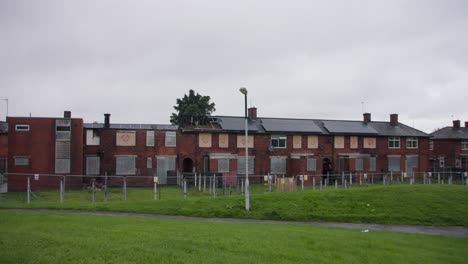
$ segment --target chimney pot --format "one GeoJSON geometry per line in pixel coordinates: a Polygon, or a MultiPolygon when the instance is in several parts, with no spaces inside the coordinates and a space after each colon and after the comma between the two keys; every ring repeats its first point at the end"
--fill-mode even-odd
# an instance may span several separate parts
{"type": "Polygon", "coordinates": [[[252,107],[248,109],[248,116],[249,120],[256,120],[257,118],[257,108],[253,107],[252,107]]]}
{"type": "Polygon", "coordinates": [[[103,115],[105,116],[104,124],[104,128],[110,128],[110,115],[112,114],[107,113],[103,115]]]}
{"type": "Polygon", "coordinates": [[[363,120],[366,124],[367,123],[371,122],[371,113],[364,113],[363,116],[363,120]]]}
{"type": "Polygon", "coordinates": [[[398,114],[391,114],[390,117],[390,125],[393,126],[398,126],[398,114]]]}
{"type": "Polygon", "coordinates": [[[460,127],[460,120],[453,120],[453,128],[455,129],[459,129],[460,127]]]}
{"type": "Polygon", "coordinates": [[[71,111],[64,111],[64,118],[71,118],[71,111]]]}

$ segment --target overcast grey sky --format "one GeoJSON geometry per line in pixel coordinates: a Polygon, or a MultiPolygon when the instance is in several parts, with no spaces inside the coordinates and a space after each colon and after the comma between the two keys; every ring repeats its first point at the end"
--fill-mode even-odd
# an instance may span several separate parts
{"type": "MultiPolygon", "coordinates": [[[[243,115],[244,99],[238,88],[245,86],[249,91],[249,105],[258,107],[258,116],[277,117],[362,120],[362,110],[372,113],[372,119],[388,121],[390,113],[398,113],[402,122],[427,132],[451,124],[452,119],[468,120],[468,1],[432,0],[352,1],[273,1],[222,1],[218,0],[178,1],[36,1],[0,0],[0,97],[9,99],[9,116],[61,116],[64,110],[71,110],[73,117],[82,117],[85,122],[103,122],[103,114],[109,112],[113,123],[168,123],[176,101],[191,89],[203,95],[209,95],[216,104],[216,115],[243,115]]],[[[6,101],[0,101],[0,114],[3,121],[6,111],[6,101]]]]}

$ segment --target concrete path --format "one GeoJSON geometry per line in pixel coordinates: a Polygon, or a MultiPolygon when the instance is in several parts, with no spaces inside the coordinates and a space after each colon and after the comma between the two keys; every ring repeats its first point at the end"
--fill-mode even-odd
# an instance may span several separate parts
{"type": "Polygon", "coordinates": [[[24,212],[47,213],[66,213],[86,215],[112,216],[129,217],[151,218],[180,220],[201,221],[221,222],[240,223],[258,223],[281,224],[295,224],[319,226],[343,228],[355,229],[359,229],[365,232],[367,231],[378,230],[405,233],[411,233],[429,235],[438,235],[457,238],[468,238],[468,227],[438,226],[397,225],[369,224],[342,223],[332,222],[305,222],[285,221],[265,220],[245,219],[223,218],[211,218],[193,217],[169,215],[151,214],[120,212],[96,211],[66,210],[40,209],[0,209],[3,211],[24,212]]]}

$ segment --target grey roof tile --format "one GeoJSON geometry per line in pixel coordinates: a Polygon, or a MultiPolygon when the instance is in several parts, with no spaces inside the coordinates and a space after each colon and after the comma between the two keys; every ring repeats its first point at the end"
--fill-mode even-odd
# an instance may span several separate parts
{"type": "MultiPolygon", "coordinates": [[[[222,130],[231,131],[244,131],[245,129],[245,118],[243,117],[238,117],[220,116],[216,116],[217,120],[220,125],[222,130]]],[[[254,121],[249,120],[248,123],[248,131],[258,133],[264,133],[265,131],[261,125],[261,121],[258,119],[254,121]]]]}
{"type": "Polygon", "coordinates": [[[458,128],[460,129],[455,129],[452,127],[447,127],[440,129],[430,134],[433,140],[434,139],[468,139],[468,128],[464,127],[458,128]]]}
{"type": "Polygon", "coordinates": [[[330,133],[337,134],[378,134],[378,131],[372,127],[369,123],[365,123],[360,121],[322,121],[322,122],[324,126],[330,133]]]}
{"type": "Polygon", "coordinates": [[[319,133],[320,135],[324,131],[318,126],[314,120],[308,119],[293,119],[271,118],[261,118],[262,124],[266,131],[271,132],[287,132],[310,133],[319,133]]]}

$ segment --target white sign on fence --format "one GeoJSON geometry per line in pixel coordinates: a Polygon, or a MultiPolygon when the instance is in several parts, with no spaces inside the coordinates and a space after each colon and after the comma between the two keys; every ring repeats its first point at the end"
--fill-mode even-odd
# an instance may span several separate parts
{"type": "Polygon", "coordinates": [[[37,181],[39,180],[39,174],[35,174],[34,176],[34,180],[37,181]]]}
{"type": "Polygon", "coordinates": [[[158,177],[156,175],[154,178],[154,183],[158,183],[158,177]]]}

